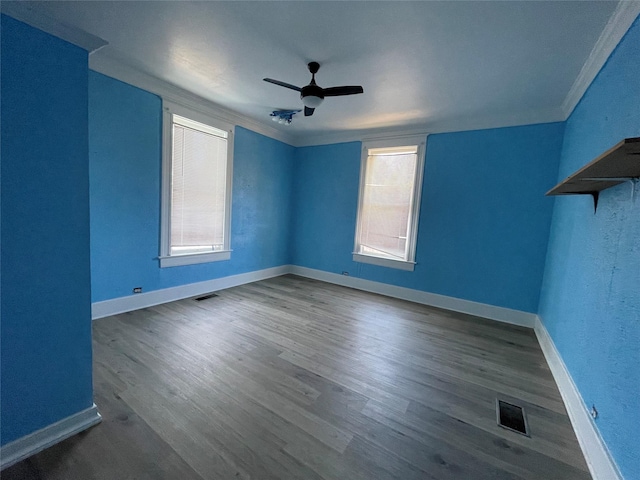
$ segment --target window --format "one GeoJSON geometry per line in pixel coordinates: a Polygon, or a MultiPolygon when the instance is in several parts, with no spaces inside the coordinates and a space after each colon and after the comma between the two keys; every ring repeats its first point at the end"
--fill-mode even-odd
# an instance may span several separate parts
{"type": "Polygon", "coordinates": [[[414,269],[417,231],[424,159],[425,136],[408,137],[367,142],[363,145],[358,212],[353,260],[366,263],[412,271],[414,269]]]}
{"type": "Polygon", "coordinates": [[[161,267],[167,267],[230,259],[230,210],[232,163],[232,129],[199,113],[165,101],[164,128],[162,218],[161,267]]]}

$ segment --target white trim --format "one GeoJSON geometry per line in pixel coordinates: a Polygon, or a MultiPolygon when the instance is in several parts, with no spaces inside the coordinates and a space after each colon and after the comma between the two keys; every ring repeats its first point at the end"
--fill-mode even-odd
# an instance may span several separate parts
{"type": "Polygon", "coordinates": [[[372,149],[389,148],[403,146],[418,146],[418,155],[420,152],[420,146],[425,144],[428,134],[427,132],[421,132],[419,133],[390,135],[370,136],[365,136],[362,138],[363,148],[372,149]]]}
{"type": "Polygon", "coordinates": [[[616,464],[600,434],[564,362],[553,341],[540,318],[536,316],[534,329],[543,353],[558,387],[590,472],[594,480],[622,480],[622,476],[616,464]]]}
{"type": "Polygon", "coordinates": [[[269,121],[261,122],[233,111],[195,94],[145,73],[114,58],[113,59],[106,50],[97,55],[89,55],[89,67],[93,70],[160,96],[163,100],[167,100],[200,112],[209,117],[234,125],[240,126],[290,145],[295,146],[294,137],[288,132],[284,132],[272,126],[273,122],[267,117],[269,121]]]}
{"type": "Polygon", "coordinates": [[[210,135],[226,139],[228,138],[228,132],[232,127],[225,129],[215,128],[208,124],[195,121],[189,118],[184,117],[177,114],[174,114],[172,117],[173,124],[175,124],[209,134],[210,135]]]}
{"type": "Polygon", "coordinates": [[[429,121],[417,124],[410,124],[403,127],[397,125],[388,127],[355,129],[346,131],[308,132],[283,131],[273,127],[269,117],[263,122],[225,108],[211,101],[147,74],[114,58],[106,50],[97,55],[89,55],[89,65],[91,69],[158,95],[164,99],[185,105],[227,122],[240,126],[295,147],[314,146],[359,141],[366,137],[381,137],[411,134],[458,132],[528,125],[564,121],[566,117],[559,106],[515,113],[501,114],[489,116],[464,116],[446,120],[435,118],[429,121]]]}
{"type": "MultiPolygon", "coordinates": [[[[432,133],[457,132],[565,121],[572,112],[599,71],[640,12],[640,2],[625,0],[619,2],[561,106],[527,111],[489,116],[469,116],[447,120],[435,118],[420,124],[408,125],[401,131],[428,131],[432,133]]],[[[399,131],[399,126],[358,129],[347,131],[339,131],[299,133],[281,130],[272,126],[270,121],[262,121],[240,114],[174,85],[147,74],[114,57],[105,49],[98,55],[89,55],[89,64],[91,69],[156,94],[165,99],[188,105],[194,109],[207,110],[210,115],[296,147],[341,143],[361,140],[363,136],[392,134],[399,131]]],[[[79,46],[92,53],[108,44],[105,40],[78,29],[62,24],[40,13],[32,11],[24,2],[0,2],[2,12],[18,20],[79,46]]]]}
{"type": "Polygon", "coordinates": [[[408,124],[404,129],[398,126],[377,128],[357,129],[345,131],[311,132],[305,134],[301,133],[293,139],[292,146],[299,147],[325,145],[361,141],[367,138],[391,137],[401,135],[419,135],[428,132],[432,134],[438,133],[459,132],[532,125],[565,121],[566,117],[560,106],[514,113],[491,115],[481,115],[473,116],[467,115],[444,120],[436,118],[432,120],[417,124],[408,124]]]}
{"type": "Polygon", "coordinates": [[[66,439],[101,422],[102,418],[97,409],[94,403],[92,406],[41,429],[7,444],[0,448],[0,470],[8,467],[66,439]]]}
{"type": "Polygon", "coordinates": [[[162,268],[197,264],[228,260],[231,258],[231,250],[222,250],[224,251],[219,251],[200,253],[185,254],[169,256],[164,256],[158,257],[160,261],[160,267],[162,268]]]}
{"type": "Polygon", "coordinates": [[[96,319],[183,299],[270,278],[289,273],[290,269],[289,265],[285,265],[256,271],[195,283],[177,286],[134,295],[92,303],[92,319],[96,319]]]}
{"type": "Polygon", "coordinates": [[[52,18],[40,12],[35,10],[26,2],[13,1],[9,2],[0,2],[1,12],[33,27],[79,47],[91,53],[96,51],[109,44],[106,40],[70,25],[63,24],[52,18]]]}
{"type": "Polygon", "coordinates": [[[411,261],[396,260],[388,258],[379,257],[362,254],[354,252],[352,255],[353,261],[357,262],[370,264],[385,267],[398,269],[408,271],[414,271],[415,263],[411,261]]]}
{"type": "Polygon", "coordinates": [[[581,99],[616,47],[640,13],[640,1],[623,0],[619,2],[584,64],[561,106],[565,119],[569,117],[581,99]]]}
{"type": "Polygon", "coordinates": [[[228,260],[231,256],[231,249],[230,245],[231,237],[230,231],[231,227],[234,150],[234,125],[215,117],[211,117],[200,111],[163,99],[162,155],[161,228],[160,253],[159,257],[161,268],[205,263],[228,260]],[[173,139],[173,123],[181,125],[185,124],[206,133],[212,133],[217,136],[224,135],[226,142],[227,159],[226,163],[225,210],[223,244],[223,250],[219,251],[193,254],[175,255],[170,255],[171,215],[171,190],[173,139]],[[174,115],[179,117],[174,123],[174,115]]]}
{"type": "MultiPolygon", "coordinates": [[[[208,126],[225,133],[225,138],[229,138],[228,133],[233,132],[234,124],[209,112],[199,109],[195,109],[188,105],[185,105],[163,98],[162,107],[164,112],[171,114],[175,114],[181,118],[177,123],[182,124],[182,120],[186,120],[188,125],[190,120],[194,120],[198,122],[191,127],[198,129],[202,128],[196,124],[200,123],[206,127],[208,126]]],[[[219,135],[215,130],[212,134],[219,135]]]]}
{"type": "Polygon", "coordinates": [[[159,256],[161,269],[164,265],[162,258],[167,257],[170,250],[170,233],[171,211],[171,191],[172,149],[172,115],[168,108],[164,107],[167,101],[163,100],[162,123],[162,134],[161,145],[162,149],[161,182],[161,204],[160,212],[161,216],[160,233],[160,249],[159,256]]]}
{"type": "Polygon", "coordinates": [[[449,310],[477,316],[506,323],[533,328],[537,316],[535,314],[466,300],[382,283],[293,265],[288,272],[293,274],[326,282],[392,297],[449,310]]]}
{"type": "Polygon", "coordinates": [[[97,319],[160,304],[192,297],[216,291],[283,275],[291,274],[392,297],[449,310],[477,316],[506,323],[533,328],[537,317],[535,314],[417,290],[372,281],[293,265],[283,265],[277,267],[174,287],[92,303],[92,319],[97,319]]]}
{"type": "Polygon", "coordinates": [[[425,164],[427,135],[422,133],[417,135],[402,135],[370,138],[362,142],[358,203],[357,208],[356,228],[354,234],[354,244],[353,261],[410,271],[414,270],[418,228],[423,180],[425,164]],[[362,208],[365,191],[366,175],[368,161],[371,150],[383,150],[389,154],[389,148],[404,147],[416,147],[412,152],[416,154],[416,160],[412,190],[410,198],[410,213],[408,219],[406,244],[404,253],[405,257],[399,260],[395,260],[366,254],[361,252],[361,226],[362,208]]]}
{"type": "Polygon", "coordinates": [[[269,117],[263,122],[233,111],[188,91],[145,73],[113,57],[105,50],[98,55],[89,55],[89,66],[93,70],[160,96],[165,100],[169,100],[189,107],[225,121],[245,128],[295,147],[314,146],[359,141],[366,137],[382,137],[404,135],[420,135],[424,132],[435,133],[458,132],[557,122],[567,120],[559,106],[514,113],[501,114],[489,116],[474,116],[464,115],[460,117],[446,120],[435,118],[429,121],[401,126],[396,125],[388,127],[355,129],[346,131],[308,132],[283,131],[273,127],[269,117]]]}

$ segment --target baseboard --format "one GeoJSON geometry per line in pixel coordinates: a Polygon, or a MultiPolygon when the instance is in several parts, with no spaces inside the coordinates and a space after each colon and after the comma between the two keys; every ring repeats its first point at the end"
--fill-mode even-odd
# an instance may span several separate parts
{"type": "Polygon", "coordinates": [[[20,461],[97,424],[102,420],[95,404],[91,407],[86,409],[23,437],[5,445],[0,448],[0,470],[10,466],[20,461]]]}
{"type": "Polygon", "coordinates": [[[367,280],[294,265],[284,265],[282,266],[185,285],[92,303],[92,320],[191,297],[291,273],[301,276],[396,298],[512,324],[533,328],[535,323],[536,314],[461,299],[367,280]]]}
{"type": "Polygon", "coordinates": [[[92,319],[96,319],[166,303],[249,283],[282,275],[290,272],[290,265],[276,267],[200,282],[157,290],[149,292],[92,303],[92,319]]]}
{"type": "Polygon", "coordinates": [[[544,355],[560,392],[579,443],[591,474],[594,480],[622,480],[622,476],[599,432],[565,364],[548,332],[538,316],[534,328],[535,332],[544,355]]]}
{"type": "Polygon", "coordinates": [[[354,277],[336,274],[314,269],[291,265],[289,273],[301,276],[361,290],[449,310],[477,316],[502,322],[526,327],[533,328],[537,317],[535,314],[471,301],[397,286],[377,282],[354,277]]]}

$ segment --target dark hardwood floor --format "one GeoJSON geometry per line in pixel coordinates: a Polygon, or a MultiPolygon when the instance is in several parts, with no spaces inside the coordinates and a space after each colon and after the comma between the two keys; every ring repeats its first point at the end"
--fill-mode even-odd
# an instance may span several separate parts
{"type": "Polygon", "coordinates": [[[95,400],[104,422],[2,472],[2,479],[110,479],[310,479],[365,480],[380,479],[590,479],[588,472],[556,386],[532,330],[526,329],[293,276],[284,276],[218,292],[218,296],[202,301],[190,299],[98,320],[93,323],[95,400]],[[499,427],[496,422],[496,397],[524,406],[528,418],[530,438],[499,427]]]}

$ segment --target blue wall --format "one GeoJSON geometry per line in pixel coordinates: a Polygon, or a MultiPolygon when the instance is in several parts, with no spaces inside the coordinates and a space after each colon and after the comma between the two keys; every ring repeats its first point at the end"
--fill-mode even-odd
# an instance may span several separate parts
{"type": "Polygon", "coordinates": [[[242,128],[236,128],[232,223],[232,260],[207,264],[160,269],[157,260],[160,239],[161,101],[157,96],[88,70],[86,52],[7,17],[2,16],[2,181],[1,258],[2,268],[1,389],[2,445],[91,405],[90,302],[128,296],[135,285],[149,291],[292,263],[444,295],[540,314],[586,402],[599,407],[599,429],[627,478],[640,478],[640,455],[635,427],[640,424],[640,305],[640,201],[631,201],[629,184],[603,192],[596,216],[589,198],[567,197],[552,200],[541,193],[624,137],[640,135],[640,26],[635,23],[566,123],[433,135],[428,140],[415,272],[404,272],[351,261],[356,215],[361,144],[357,142],[297,149],[242,128]]]}
{"type": "Polygon", "coordinates": [[[1,227],[1,311],[1,444],[5,444],[92,406],[91,304],[90,290],[88,145],[87,134],[87,55],[85,51],[3,15],[1,21],[1,142],[2,150],[1,181],[2,208],[1,227]]]}
{"type": "Polygon", "coordinates": [[[95,72],[89,72],[89,137],[90,151],[92,298],[94,302],[131,295],[134,287],[142,287],[145,292],[283,265],[289,264],[291,245],[288,230],[291,219],[290,196],[293,172],[294,148],[285,144],[239,127],[235,129],[231,236],[232,260],[188,266],[161,268],[157,259],[160,249],[161,122],[162,114],[160,97],[95,72]]]}
{"type": "Polygon", "coordinates": [[[357,142],[296,149],[242,128],[236,128],[232,215],[232,257],[231,261],[160,269],[157,260],[160,238],[161,100],[154,95],[95,72],[90,72],[89,106],[93,302],[130,295],[133,287],[142,286],[144,292],[292,263],[335,273],[349,272],[353,276],[489,304],[531,312],[536,312],[546,251],[553,200],[540,195],[555,182],[563,131],[561,123],[435,135],[428,138],[425,175],[415,272],[406,272],[351,261],[357,208],[361,144],[357,142]]]}
{"type": "Polygon", "coordinates": [[[555,183],[564,127],[562,122],[520,127],[432,135],[428,136],[415,272],[408,272],[354,262],[352,256],[357,206],[360,164],[360,143],[353,143],[301,148],[296,153],[295,213],[293,227],[295,237],[293,264],[335,273],[346,271],[353,276],[478,302],[530,312],[537,311],[553,203],[542,194],[555,183]]]}
{"type": "MultiPolygon", "coordinates": [[[[591,197],[559,197],[555,204],[539,313],[585,401],[589,407],[594,403],[599,412],[597,424],[626,479],[640,479],[640,442],[637,435],[640,422],[640,200],[631,201],[631,185],[627,183],[602,192],[595,215],[591,197]]],[[[563,179],[624,138],[640,136],[640,19],[633,25],[592,84],[567,122],[558,180],[563,179]]]]}
{"type": "Polygon", "coordinates": [[[297,148],[295,158],[295,182],[292,194],[294,210],[291,232],[293,239],[292,264],[337,273],[348,271],[355,276],[354,264],[351,259],[354,245],[354,232],[352,228],[356,223],[361,142],[348,143],[311,147],[297,148]]]}

